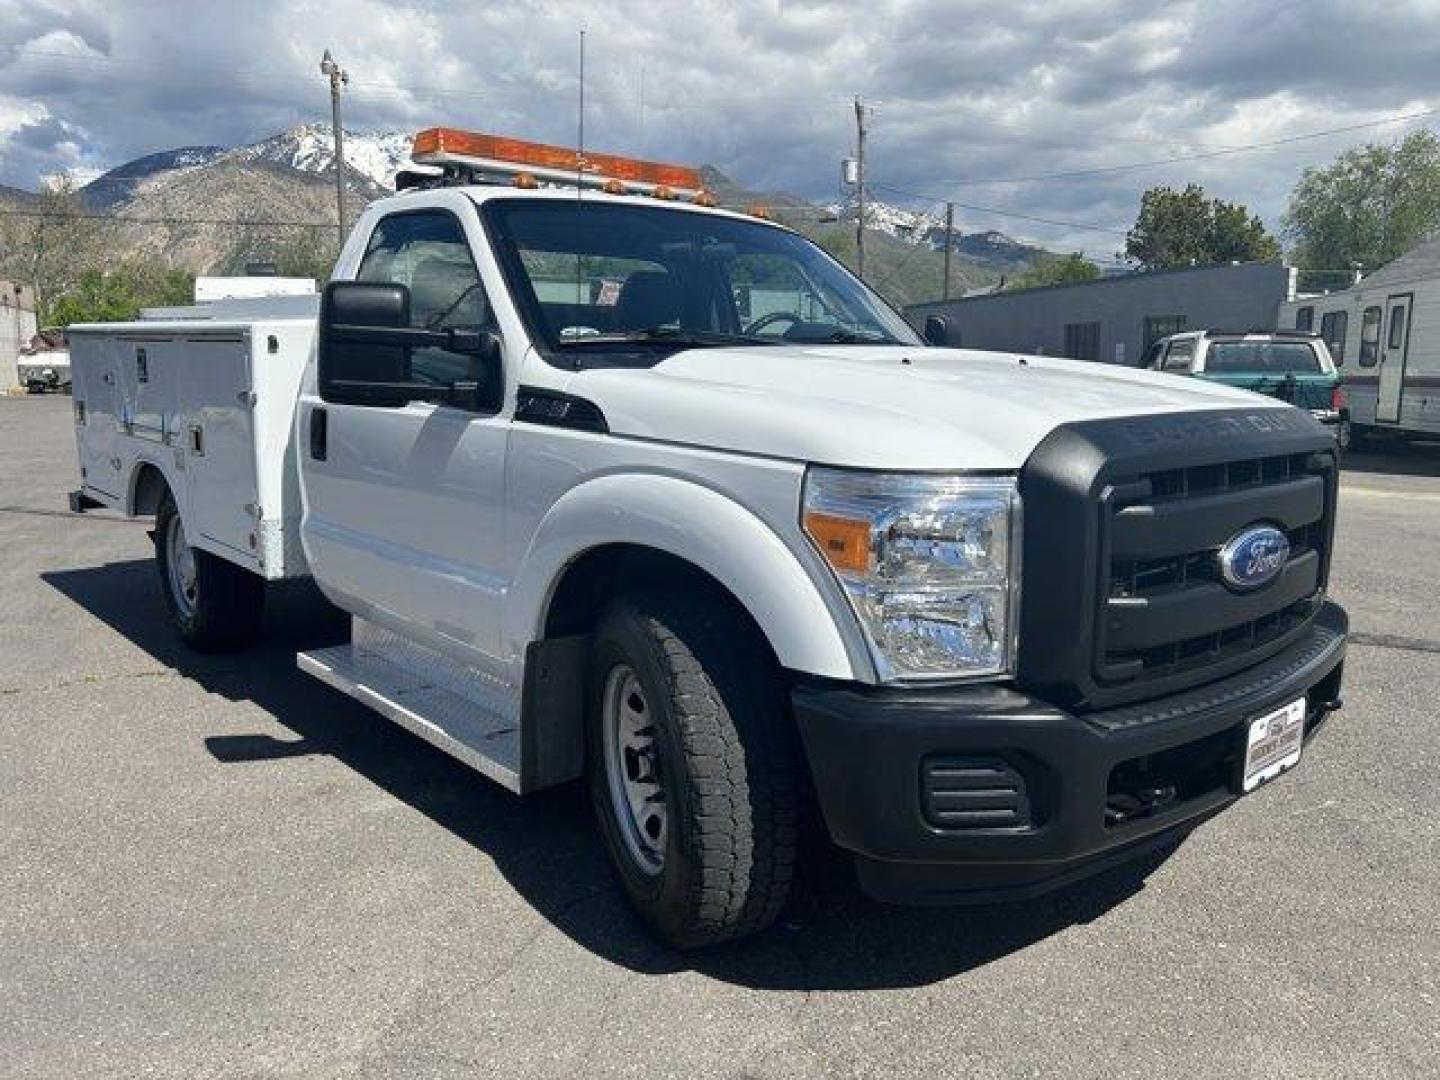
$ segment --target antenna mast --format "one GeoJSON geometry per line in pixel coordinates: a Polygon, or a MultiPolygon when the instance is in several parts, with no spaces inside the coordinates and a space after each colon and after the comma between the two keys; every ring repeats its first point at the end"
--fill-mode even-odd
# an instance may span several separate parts
{"type": "MultiPolygon", "coordinates": [[[[576,182],[577,204],[583,200],[584,180],[584,104],[585,78],[585,29],[579,31],[579,77],[577,127],[576,182]]],[[[584,291],[583,255],[576,253],[576,296],[575,301],[577,305],[585,302],[584,291]]]]}

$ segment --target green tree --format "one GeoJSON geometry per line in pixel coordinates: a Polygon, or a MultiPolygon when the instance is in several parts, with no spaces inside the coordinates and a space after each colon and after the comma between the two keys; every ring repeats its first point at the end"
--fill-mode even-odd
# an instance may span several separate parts
{"type": "Polygon", "coordinates": [[[101,269],[112,260],[116,237],[112,223],[87,212],[76,196],[73,183],[64,177],[46,185],[35,199],[24,206],[24,213],[7,219],[0,233],[0,277],[30,283],[37,291],[42,326],[55,322],[53,309],[59,298],[76,288],[82,276],[101,269]]]}
{"type": "Polygon", "coordinates": [[[1294,261],[1301,267],[1345,272],[1357,264],[1365,270],[1373,270],[1407,251],[1440,225],[1440,138],[1428,131],[1416,131],[1394,146],[1370,145],[1343,153],[1328,167],[1306,169],[1292,193],[1284,220],[1285,235],[1294,245],[1294,261]]]}
{"type": "Polygon", "coordinates": [[[1161,185],[1144,192],[1135,226],[1127,234],[1125,256],[1143,270],[1273,260],[1280,256],[1280,247],[1257,216],[1251,214],[1244,205],[1209,198],[1202,187],[1190,183],[1182,192],[1161,185]]]}
{"type": "Polygon", "coordinates": [[[1008,284],[1007,289],[1022,289],[1079,283],[1096,280],[1100,277],[1100,269],[1078,251],[1067,255],[1039,259],[1032,268],[1014,279],[1008,284]]]}
{"type": "Polygon", "coordinates": [[[192,300],[194,279],[189,273],[152,260],[131,259],[105,270],[86,269],[58,295],[52,296],[46,307],[44,323],[65,326],[80,322],[124,321],[136,318],[142,308],[188,304],[192,300]]]}
{"type": "Polygon", "coordinates": [[[242,221],[237,227],[237,235],[217,269],[224,275],[244,275],[247,264],[272,263],[281,276],[311,277],[321,286],[328,281],[339,252],[334,228],[277,227],[242,221]]]}

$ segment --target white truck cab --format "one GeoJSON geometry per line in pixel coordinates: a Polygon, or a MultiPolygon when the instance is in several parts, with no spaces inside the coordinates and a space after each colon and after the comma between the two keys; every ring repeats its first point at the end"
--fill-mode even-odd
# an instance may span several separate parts
{"type": "Polygon", "coordinates": [[[778,224],[710,207],[689,170],[587,154],[608,191],[534,186],[575,175],[553,166],[567,152],[439,129],[417,136],[417,159],[443,174],[370,206],[355,226],[316,311],[247,300],[73,332],[82,487],[71,502],[154,514],[162,591],[183,637],[201,649],[239,646],[258,629],[265,580],[307,574],[354,620],[350,642],[299,656],[299,665],[520,793],[586,777],[621,882],[639,912],[668,943],[692,947],[760,930],[780,912],[795,868],[802,797],[815,799],[832,840],[855,854],[861,884],[886,900],[988,899],[1043,890],[1169,841],[1299,760],[1306,740],[1338,704],[1347,619],[1326,593],[1336,494],[1335,443],[1307,413],[1245,391],[1123,368],[932,346],[820,248],[778,224]]]}

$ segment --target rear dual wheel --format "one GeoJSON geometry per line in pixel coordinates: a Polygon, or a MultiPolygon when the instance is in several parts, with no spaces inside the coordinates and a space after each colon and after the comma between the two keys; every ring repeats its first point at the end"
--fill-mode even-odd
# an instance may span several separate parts
{"type": "Polygon", "coordinates": [[[589,769],[592,797],[603,837],[627,898],[660,938],[676,948],[693,948],[749,935],[773,923],[788,897],[798,848],[797,754],[794,728],[784,704],[772,660],[752,626],[722,598],[680,590],[622,599],[604,615],[594,637],[589,690],[589,769]]]}

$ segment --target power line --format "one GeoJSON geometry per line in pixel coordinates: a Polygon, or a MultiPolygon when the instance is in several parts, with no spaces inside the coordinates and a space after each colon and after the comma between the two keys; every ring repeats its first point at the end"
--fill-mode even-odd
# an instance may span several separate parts
{"type": "Polygon", "coordinates": [[[30,210],[14,208],[0,208],[0,217],[14,217],[30,219],[46,219],[58,221],[95,221],[126,224],[169,225],[192,225],[297,227],[334,229],[334,221],[310,221],[243,218],[193,218],[189,217],[116,215],[94,212],[73,212],[49,210],[30,210]]]}
{"type": "Polygon", "coordinates": [[[1190,161],[1205,160],[1238,154],[1265,150],[1345,133],[1440,115],[1440,108],[1432,108],[1378,120],[1358,123],[1266,141],[1214,149],[1203,152],[1122,164],[1023,176],[940,181],[941,185],[948,188],[1032,183],[1061,179],[1074,179],[1143,169],[1190,161]]]}
{"type": "MultiPolygon", "coordinates": [[[[965,203],[956,201],[952,205],[972,212],[1016,219],[1098,233],[1105,233],[1120,236],[1128,235],[1127,229],[1116,226],[1110,226],[1057,219],[965,203]]],[[[875,189],[932,203],[943,203],[950,201],[941,196],[917,192],[889,185],[876,183],[869,186],[875,189]]]]}

